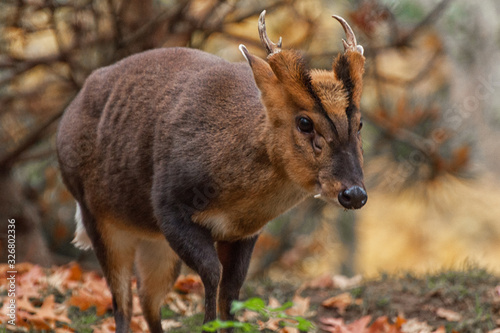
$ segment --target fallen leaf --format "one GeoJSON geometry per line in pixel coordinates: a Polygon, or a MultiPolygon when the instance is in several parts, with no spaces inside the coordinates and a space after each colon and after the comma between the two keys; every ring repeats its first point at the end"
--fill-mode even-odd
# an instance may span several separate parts
{"type": "Polygon", "coordinates": [[[246,310],[245,309],[242,313],[237,316],[237,320],[241,322],[249,322],[253,320],[254,320],[260,316],[257,312],[246,310]]]}
{"type": "Polygon", "coordinates": [[[281,307],[281,303],[274,297],[271,296],[269,299],[268,303],[268,307],[271,308],[276,308],[281,307]]]}
{"type": "Polygon", "coordinates": [[[93,327],[93,333],[115,333],[116,329],[115,322],[113,317],[107,317],[98,325],[91,326],[93,327]]]}
{"type": "Polygon", "coordinates": [[[68,301],[67,300],[68,305],[76,306],[82,311],[86,310],[93,306],[97,307],[96,308],[96,314],[100,316],[104,315],[107,311],[112,309],[112,299],[110,294],[107,289],[95,290],[97,289],[79,288],[81,289],[74,290],[72,295],[68,301]]]}
{"type": "Polygon", "coordinates": [[[371,316],[365,316],[361,318],[360,319],[353,322],[347,326],[350,331],[351,332],[356,333],[360,333],[364,332],[371,320],[371,316]]]}
{"type": "Polygon", "coordinates": [[[395,324],[391,324],[387,316],[383,316],[378,318],[377,318],[370,327],[367,333],[400,333],[401,331],[395,324]]]}
{"type": "Polygon", "coordinates": [[[56,268],[53,273],[48,276],[47,279],[48,284],[56,288],[63,294],[65,290],[77,288],[80,282],[82,282],[83,274],[82,270],[78,264],[74,262],[72,262],[66,265],[56,268]]]}
{"type": "Polygon", "coordinates": [[[334,287],[334,284],[333,279],[331,275],[327,273],[312,280],[304,283],[300,286],[297,292],[298,293],[306,289],[329,289],[334,287]]]}
{"type": "Polygon", "coordinates": [[[347,327],[346,326],[343,319],[341,318],[320,318],[320,323],[321,323],[320,327],[323,331],[331,333],[351,333],[347,327]]]}
{"type": "Polygon", "coordinates": [[[408,322],[407,321],[405,318],[399,315],[398,315],[395,321],[395,324],[396,328],[400,329],[404,323],[408,322]]]}
{"type": "Polygon", "coordinates": [[[307,316],[310,306],[310,297],[302,297],[299,295],[295,295],[292,302],[293,302],[293,306],[285,311],[288,315],[293,316],[303,316],[301,317],[307,316]]]}
{"type": "Polygon", "coordinates": [[[345,312],[345,309],[350,305],[353,303],[353,299],[350,293],[346,292],[330,298],[326,300],[325,300],[320,304],[324,307],[329,308],[334,308],[338,309],[338,311],[342,316],[345,312]]]}
{"type": "Polygon", "coordinates": [[[161,322],[162,330],[164,331],[168,331],[173,328],[177,328],[182,327],[182,323],[179,322],[175,320],[169,319],[162,319],[161,322]]]}
{"type": "Polygon", "coordinates": [[[389,332],[387,331],[380,331],[372,330],[368,326],[371,320],[371,316],[365,316],[347,325],[342,318],[320,318],[321,328],[324,331],[332,333],[370,333],[389,332]]]}
{"type": "Polygon", "coordinates": [[[37,310],[28,299],[24,296],[20,297],[19,297],[16,302],[17,309],[21,309],[31,313],[35,313],[37,310]]]}
{"type": "Polygon", "coordinates": [[[334,275],[333,278],[333,282],[334,286],[342,290],[350,289],[359,286],[362,281],[362,277],[361,275],[357,275],[353,277],[349,278],[345,276],[341,275],[334,275]]]}
{"type": "Polygon", "coordinates": [[[142,332],[149,331],[149,328],[145,319],[144,316],[140,315],[138,316],[133,316],[131,319],[130,328],[132,331],[133,332],[142,332]]]}
{"type": "Polygon", "coordinates": [[[196,275],[189,274],[185,276],[180,276],[176,281],[174,285],[174,290],[175,290],[182,293],[201,293],[203,290],[203,285],[200,277],[196,275]]]}
{"type": "Polygon", "coordinates": [[[432,329],[427,323],[423,322],[419,322],[419,321],[415,319],[411,319],[404,323],[401,328],[401,332],[406,333],[432,333],[432,329]]]}
{"type": "Polygon", "coordinates": [[[66,308],[64,305],[56,303],[54,295],[49,295],[44,301],[40,308],[34,308],[33,314],[26,311],[22,316],[25,320],[29,322],[33,328],[40,330],[53,330],[56,326],[56,322],[69,324],[71,321],[67,316],[66,312],[66,308]]]}
{"type": "Polygon", "coordinates": [[[448,321],[458,322],[459,321],[462,319],[462,316],[458,313],[454,311],[448,309],[442,308],[438,308],[436,311],[437,316],[441,318],[445,319],[448,321]]]}

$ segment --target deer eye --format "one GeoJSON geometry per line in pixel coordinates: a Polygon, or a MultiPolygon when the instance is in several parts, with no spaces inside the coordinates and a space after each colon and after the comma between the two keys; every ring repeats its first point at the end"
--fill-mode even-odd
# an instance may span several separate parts
{"type": "Polygon", "coordinates": [[[297,126],[300,131],[304,133],[312,133],[314,129],[313,123],[309,118],[305,117],[299,117],[297,120],[297,126]]]}
{"type": "Polygon", "coordinates": [[[358,134],[360,132],[363,126],[363,122],[364,121],[360,120],[359,128],[358,129],[358,134]]]}

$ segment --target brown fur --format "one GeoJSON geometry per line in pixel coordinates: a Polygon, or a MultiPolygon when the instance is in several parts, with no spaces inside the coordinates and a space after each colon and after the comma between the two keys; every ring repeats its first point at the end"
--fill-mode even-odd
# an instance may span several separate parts
{"type": "Polygon", "coordinates": [[[301,56],[294,51],[284,51],[271,55],[268,62],[245,52],[249,64],[235,64],[196,50],[173,48],[154,50],[135,55],[93,73],[64,115],[58,130],[57,147],[63,179],[81,207],[83,223],[102,266],[113,295],[118,332],[127,332],[130,315],[130,278],[134,261],[141,281],[140,291],[142,308],[152,332],[160,332],[159,309],[163,296],[176,279],[179,257],[200,274],[206,290],[206,321],[214,319],[218,288],[222,317],[230,319],[229,304],[237,296],[247,270],[251,252],[259,231],[268,222],[311,195],[319,193],[328,201],[336,202],[340,192],[352,186],[363,187],[361,140],[357,130],[360,122],[359,105],[364,58],[357,54],[343,53],[333,64],[334,72],[309,70],[301,56]],[[314,133],[302,133],[296,125],[300,116],[309,118],[314,124],[314,133]]]}

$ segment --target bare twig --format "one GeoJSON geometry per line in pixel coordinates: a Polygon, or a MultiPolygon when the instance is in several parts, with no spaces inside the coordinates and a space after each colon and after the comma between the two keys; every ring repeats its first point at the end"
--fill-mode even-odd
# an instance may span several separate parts
{"type": "Polygon", "coordinates": [[[3,156],[0,156],[0,170],[8,170],[16,161],[19,156],[34,145],[39,142],[39,141],[49,127],[57,121],[62,115],[64,113],[65,107],[56,113],[51,116],[43,122],[36,127],[16,148],[7,153],[3,156]]]}

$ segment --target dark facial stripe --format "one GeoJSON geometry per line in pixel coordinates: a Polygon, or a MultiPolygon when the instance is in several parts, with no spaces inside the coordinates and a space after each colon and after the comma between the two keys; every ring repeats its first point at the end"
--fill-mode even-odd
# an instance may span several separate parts
{"type": "Polygon", "coordinates": [[[306,74],[307,75],[302,76],[304,77],[304,84],[306,87],[309,93],[315,102],[316,108],[327,120],[332,130],[337,137],[338,139],[339,135],[339,134],[337,129],[334,123],[330,117],[328,115],[319,97],[315,92],[312,85],[312,81],[309,70],[306,74]]]}
{"type": "Polygon", "coordinates": [[[338,79],[342,81],[344,88],[347,94],[348,102],[348,107],[346,110],[347,116],[350,121],[351,117],[355,110],[355,108],[353,105],[353,99],[354,83],[351,78],[350,71],[350,66],[348,58],[344,55],[341,55],[336,62],[335,65],[334,71],[337,75],[338,79]]]}
{"type": "Polygon", "coordinates": [[[357,108],[353,103],[353,99],[354,83],[352,80],[350,73],[350,64],[348,59],[345,55],[341,55],[338,59],[335,64],[334,71],[337,75],[338,79],[342,81],[344,88],[347,94],[348,102],[348,106],[346,109],[346,113],[348,120],[348,133],[350,134],[352,130],[351,127],[351,119],[352,115],[356,112],[357,108]]]}

